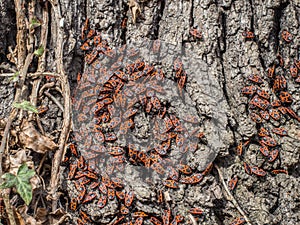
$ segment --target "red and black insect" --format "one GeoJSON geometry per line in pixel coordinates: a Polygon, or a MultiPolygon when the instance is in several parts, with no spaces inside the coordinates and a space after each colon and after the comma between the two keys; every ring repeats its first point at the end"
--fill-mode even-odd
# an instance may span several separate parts
{"type": "Polygon", "coordinates": [[[262,84],[263,82],[262,78],[258,75],[256,74],[252,74],[248,76],[248,79],[253,82],[257,84],[262,84]]]}
{"type": "Polygon", "coordinates": [[[246,146],[250,143],[250,140],[246,141],[247,142],[240,141],[236,149],[237,151],[237,153],[240,157],[242,155],[244,151],[246,146]]]}
{"type": "Polygon", "coordinates": [[[293,78],[297,78],[298,74],[298,69],[296,65],[294,64],[292,64],[289,69],[289,71],[291,75],[293,78]]]}
{"type": "Polygon", "coordinates": [[[76,211],[77,209],[78,203],[76,198],[72,198],[70,203],[69,207],[72,211],[76,211]]]}
{"type": "Polygon", "coordinates": [[[263,169],[256,167],[258,166],[255,166],[251,167],[251,172],[256,175],[259,176],[265,176],[266,175],[266,171],[263,170],[263,169]]]}
{"type": "Polygon", "coordinates": [[[161,183],[167,187],[174,189],[178,189],[179,187],[179,185],[177,181],[173,180],[165,180],[161,183]]]}
{"type": "Polygon", "coordinates": [[[81,204],[84,204],[90,202],[94,199],[96,198],[97,194],[94,192],[89,192],[89,193],[85,195],[84,199],[82,200],[81,204]]]}
{"type": "Polygon", "coordinates": [[[200,39],[202,39],[202,35],[201,31],[200,31],[197,29],[194,28],[190,30],[190,34],[195,38],[200,39]]]}
{"type": "Polygon", "coordinates": [[[235,219],[234,221],[229,224],[231,225],[241,225],[245,223],[247,221],[242,217],[235,219]]]}
{"type": "Polygon", "coordinates": [[[267,136],[271,135],[270,134],[268,130],[266,128],[262,127],[259,129],[258,135],[261,137],[267,136]]]}
{"type": "Polygon", "coordinates": [[[259,124],[262,123],[262,118],[257,114],[253,112],[251,114],[250,112],[250,117],[253,122],[254,120],[254,122],[259,124]]]}
{"type": "Polygon", "coordinates": [[[293,39],[293,38],[290,32],[289,32],[285,30],[283,32],[282,30],[281,36],[284,41],[288,43],[290,43],[293,39]]]}
{"type": "Polygon", "coordinates": [[[275,100],[271,102],[272,107],[280,107],[281,105],[281,101],[279,100],[275,100]]]}
{"type": "Polygon", "coordinates": [[[256,107],[260,109],[265,111],[270,105],[269,101],[265,99],[260,98],[258,95],[255,95],[251,100],[249,103],[249,107],[252,108],[256,108],[256,107]]]}
{"type": "Polygon", "coordinates": [[[213,162],[210,162],[202,173],[203,176],[208,175],[211,171],[213,167],[213,162]]]}
{"type": "Polygon", "coordinates": [[[288,175],[288,171],[283,169],[277,169],[270,171],[274,174],[277,174],[284,173],[288,175]]]}
{"type": "Polygon", "coordinates": [[[260,146],[259,151],[260,149],[260,151],[264,156],[269,157],[270,153],[268,147],[266,146],[260,146]]]}
{"type": "Polygon", "coordinates": [[[242,88],[241,93],[245,95],[252,95],[256,93],[257,89],[257,87],[252,85],[251,86],[247,86],[242,88]]]}
{"type": "Polygon", "coordinates": [[[270,113],[269,115],[268,111],[265,111],[261,110],[260,113],[261,118],[262,118],[267,121],[270,119],[270,113]]]}
{"type": "Polygon", "coordinates": [[[162,225],[162,222],[158,219],[157,218],[152,216],[150,219],[150,222],[154,224],[155,225],[162,225]]]}
{"type": "Polygon", "coordinates": [[[270,151],[269,158],[268,157],[268,162],[274,162],[277,158],[279,154],[279,149],[277,148],[273,149],[275,150],[270,151]]]}
{"type": "Polygon", "coordinates": [[[275,71],[275,64],[273,65],[270,67],[269,67],[267,71],[268,75],[269,78],[273,78],[275,71]]]}
{"type": "Polygon", "coordinates": [[[138,212],[135,212],[131,215],[134,217],[148,217],[148,213],[147,215],[146,213],[141,211],[136,211],[138,212]]]}
{"type": "Polygon", "coordinates": [[[129,210],[125,205],[121,205],[120,209],[120,213],[123,215],[125,215],[129,214],[130,211],[129,210]]]}
{"type": "Polygon", "coordinates": [[[125,206],[130,207],[132,204],[134,199],[134,195],[133,191],[130,191],[126,193],[125,196],[125,206]]]}
{"type": "Polygon", "coordinates": [[[78,202],[81,203],[84,198],[86,193],[86,189],[85,186],[81,185],[80,186],[79,191],[79,195],[77,197],[78,202]]]}
{"type": "Polygon", "coordinates": [[[106,207],[105,206],[107,202],[107,196],[106,195],[102,195],[99,199],[97,203],[97,206],[100,208],[106,207]]]}
{"type": "Polygon", "coordinates": [[[280,98],[281,103],[286,104],[291,104],[293,101],[292,95],[286,91],[281,91],[279,95],[279,100],[280,98]]]}
{"type": "Polygon", "coordinates": [[[247,164],[249,163],[244,162],[243,166],[244,164],[244,169],[247,174],[251,175],[252,173],[251,167],[247,164]]]}
{"type": "Polygon", "coordinates": [[[69,148],[72,154],[76,157],[78,157],[78,153],[77,148],[75,145],[76,144],[71,143],[69,146],[69,148]]]}
{"type": "Polygon", "coordinates": [[[280,120],[281,116],[278,110],[273,108],[274,109],[270,108],[272,109],[269,109],[269,114],[271,117],[272,118],[275,120],[278,120],[276,121],[280,120]]]}
{"type": "Polygon", "coordinates": [[[258,88],[256,93],[261,97],[266,99],[269,100],[270,98],[270,96],[267,91],[263,90],[259,88],[258,88]]]}
{"type": "Polygon", "coordinates": [[[185,164],[179,163],[181,164],[178,164],[177,168],[180,172],[184,174],[189,175],[193,172],[192,171],[191,167],[185,164]]]}
{"type": "Polygon", "coordinates": [[[263,146],[264,145],[271,147],[275,147],[277,144],[276,140],[268,136],[265,136],[261,138],[260,142],[263,146]]]}
{"type": "Polygon", "coordinates": [[[235,176],[232,178],[231,179],[228,184],[229,190],[233,191],[236,187],[237,186],[238,178],[239,177],[235,176]]]}
{"type": "Polygon", "coordinates": [[[288,134],[287,130],[283,128],[273,128],[272,131],[274,133],[281,136],[287,136],[288,134]]]}
{"type": "Polygon", "coordinates": [[[73,179],[76,173],[77,167],[78,169],[77,162],[74,162],[70,164],[69,167],[68,179],[73,179]]]}
{"type": "Polygon", "coordinates": [[[242,34],[242,36],[246,39],[244,40],[250,39],[248,40],[253,39],[254,39],[255,36],[253,32],[248,30],[249,29],[245,29],[245,30],[242,34]]]}
{"type": "Polygon", "coordinates": [[[191,208],[187,211],[193,215],[197,215],[198,216],[203,214],[203,210],[199,208],[191,208]]]}

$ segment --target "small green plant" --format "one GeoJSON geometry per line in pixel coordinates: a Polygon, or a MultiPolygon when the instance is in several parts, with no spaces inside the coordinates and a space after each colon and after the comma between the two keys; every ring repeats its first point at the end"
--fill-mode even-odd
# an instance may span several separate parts
{"type": "Polygon", "coordinates": [[[10,81],[14,82],[18,81],[20,73],[19,72],[18,70],[17,73],[16,71],[10,79],[10,81]]]}
{"type": "Polygon", "coordinates": [[[7,173],[3,174],[2,179],[3,177],[4,181],[0,186],[1,189],[7,188],[16,187],[16,189],[19,194],[24,201],[26,205],[29,205],[32,199],[32,186],[30,182],[30,178],[31,178],[35,175],[35,171],[28,168],[27,164],[22,164],[19,168],[17,174],[18,175],[15,175],[11,173],[7,173]]]}
{"type": "Polygon", "coordinates": [[[40,26],[41,24],[39,20],[35,18],[33,18],[30,23],[30,28],[33,29],[40,26]]]}
{"type": "Polygon", "coordinates": [[[36,55],[38,57],[42,56],[44,52],[44,48],[45,47],[41,46],[36,50],[34,51],[34,55],[36,55]]]}
{"type": "Polygon", "coordinates": [[[21,109],[28,111],[35,112],[33,113],[38,113],[38,111],[36,107],[31,104],[31,103],[27,101],[24,101],[20,103],[15,102],[13,103],[13,107],[21,109]]]}

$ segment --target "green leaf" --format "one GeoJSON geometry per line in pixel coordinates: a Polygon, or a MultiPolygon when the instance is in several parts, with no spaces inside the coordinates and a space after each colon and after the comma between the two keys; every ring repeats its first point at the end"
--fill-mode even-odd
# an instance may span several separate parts
{"type": "Polygon", "coordinates": [[[22,101],[24,102],[18,103],[14,102],[13,105],[13,107],[21,109],[28,111],[35,112],[33,113],[38,113],[38,111],[36,107],[31,104],[31,103],[27,101],[22,101]]]}
{"type": "Polygon", "coordinates": [[[29,205],[32,199],[32,187],[30,183],[28,182],[21,182],[21,180],[19,180],[18,184],[16,186],[17,191],[20,195],[21,197],[24,201],[26,205],[29,205]]]}
{"type": "Polygon", "coordinates": [[[34,17],[31,21],[30,26],[31,29],[33,29],[40,26],[41,24],[39,20],[35,18],[34,17]]]}
{"type": "Polygon", "coordinates": [[[19,71],[15,72],[14,74],[10,79],[10,81],[14,82],[18,81],[19,77],[19,71]]]}
{"type": "Polygon", "coordinates": [[[35,171],[28,168],[29,167],[25,164],[22,164],[18,170],[17,177],[24,180],[28,180],[35,175],[35,171]]]}
{"type": "Polygon", "coordinates": [[[16,176],[10,173],[7,173],[2,176],[4,180],[4,181],[0,186],[0,188],[9,188],[15,186],[17,190],[17,191],[26,204],[27,205],[29,205],[32,199],[32,187],[29,179],[35,175],[35,171],[28,168],[27,164],[22,164],[19,168],[16,176]]]}
{"type": "Polygon", "coordinates": [[[10,188],[16,185],[17,181],[16,176],[10,173],[6,173],[2,175],[2,177],[5,181],[0,185],[0,188],[10,188]]]}
{"type": "Polygon", "coordinates": [[[43,55],[44,51],[44,47],[42,46],[40,46],[36,51],[35,49],[34,54],[39,57],[43,55]]]}

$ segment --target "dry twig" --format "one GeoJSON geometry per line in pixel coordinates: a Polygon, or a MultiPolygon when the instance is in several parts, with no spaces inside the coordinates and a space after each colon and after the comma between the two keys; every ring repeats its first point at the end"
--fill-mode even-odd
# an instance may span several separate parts
{"type": "Polygon", "coordinates": [[[58,197],[57,192],[59,180],[59,174],[60,164],[62,160],[64,149],[69,135],[71,123],[70,117],[71,113],[70,96],[70,89],[67,76],[65,73],[63,66],[63,44],[64,32],[63,28],[60,23],[62,19],[61,12],[60,4],[55,0],[50,0],[54,12],[55,18],[55,26],[57,30],[57,37],[56,41],[55,54],[57,57],[57,72],[62,75],[60,76],[64,100],[64,112],[63,125],[61,133],[59,140],[59,149],[56,151],[53,162],[52,167],[50,183],[50,196],[52,200],[52,211],[55,211],[57,207],[57,201],[58,197]]]}
{"type": "Polygon", "coordinates": [[[228,186],[226,185],[221,169],[217,166],[219,165],[214,164],[215,167],[218,172],[219,177],[224,188],[228,196],[230,201],[233,203],[236,208],[245,219],[248,224],[248,225],[252,225],[249,219],[246,214],[239,205],[238,203],[228,188],[228,186]]]}

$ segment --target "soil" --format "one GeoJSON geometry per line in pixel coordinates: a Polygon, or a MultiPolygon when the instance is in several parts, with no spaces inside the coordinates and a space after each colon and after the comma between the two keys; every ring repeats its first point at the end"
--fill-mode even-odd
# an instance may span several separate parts
{"type": "MultiPolygon", "coordinates": [[[[149,215],[143,224],[151,224],[148,217],[153,216],[162,217],[164,210],[171,209],[172,215],[181,214],[186,218],[181,224],[191,224],[189,209],[197,207],[203,209],[203,214],[192,216],[198,221],[193,224],[231,224],[235,219],[246,216],[249,224],[267,225],[284,224],[300,224],[299,159],[300,140],[299,115],[300,102],[299,83],[291,76],[290,68],[300,57],[299,46],[300,2],[296,0],[250,1],[215,0],[185,1],[138,0],[126,1],[85,1],[77,0],[73,3],[63,0],[60,4],[63,21],[64,42],[63,53],[64,68],[71,88],[72,106],[72,131],[68,140],[76,144],[79,154],[87,159],[93,147],[104,144],[107,149],[113,146],[124,146],[126,159],[123,170],[115,170],[110,177],[123,178],[124,187],[116,190],[134,191],[135,199],[129,208],[130,212],[143,211],[149,215]],[[159,110],[148,113],[137,103],[133,106],[139,111],[132,117],[135,124],[124,136],[119,133],[119,127],[102,130],[104,134],[112,131],[117,134],[117,141],[100,143],[91,127],[94,126],[94,115],[91,106],[100,101],[98,95],[105,82],[110,79],[104,76],[103,68],[109,69],[117,62],[121,63],[119,69],[125,71],[125,66],[142,57],[146,65],[154,65],[156,70],[161,69],[166,77],[158,83],[165,92],[154,92],[162,105],[166,107],[168,115],[176,115],[189,133],[197,128],[204,133],[204,138],[197,139],[197,149],[183,153],[174,138],[164,160],[174,167],[183,161],[190,166],[195,174],[202,173],[212,161],[215,166],[197,184],[179,184],[179,188],[168,188],[162,184],[169,177],[146,167],[143,163],[129,161],[128,146],[133,145],[140,151],[147,152],[159,143],[155,127],[157,122],[161,131],[165,123],[158,119],[159,110]],[[261,110],[250,102],[254,95],[242,94],[244,86],[254,86],[270,94],[269,103],[281,98],[280,93],[286,91],[292,95],[292,102],[281,103],[296,113],[294,117],[289,113],[281,114],[280,119],[263,120],[259,124],[249,117],[253,112],[259,114],[261,110]],[[92,51],[81,51],[80,46],[86,41],[81,38],[81,29],[87,17],[91,28],[98,32],[116,52],[115,58],[100,54],[93,63],[87,63],[86,55],[92,51]],[[262,127],[269,130],[277,146],[268,146],[269,152],[279,149],[279,156],[273,161],[259,151],[263,138],[257,134],[262,127]],[[187,78],[184,88],[180,90],[173,61],[181,59],[187,78]],[[244,163],[265,170],[266,176],[245,173],[244,163]],[[238,177],[238,182],[234,191],[228,191],[227,185],[232,177],[238,177]],[[288,136],[275,135],[272,130],[279,127],[286,129],[288,136]],[[159,189],[164,193],[164,203],[157,203],[157,197],[159,189]],[[263,82],[253,82],[248,77],[253,74],[259,75],[263,82]],[[286,30],[292,35],[292,41],[284,40],[283,34],[286,30]],[[188,115],[195,117],[198,122],[194,124],[184,119],[188,115]],[[160,51],[152,51],[156,40],[160,41],[160,51]],[[194,28],[202,34],[200,38],[190,34],[194,28]],[[134,48],[139,50],[135,56],[129,57],[129,51],[134,48]],[[240,143],[244,144],[242,155],[236,152],[240,143]],[[135,16],[132,12],[139,6],[141,12],[135,16]],[[245,37],[245,31],[253,32],[253,37],[245,37]],[[280,169],[288,172],[276,174],[272,171],[280,169]],[[275,74],[271,78],[269,71],[274,66],[275,74]],[[283,86],[274,88],[277,79],[283,86]],[[101,68],[95,67],[95,61],[101,63],[101,68]],[[83,75],[77,80],[78,71],[83,75]],[[127,19],[126,27],[121,25],[127,19]],[[80,120],[83,113],[86,119],[80,120]]],[[[57,208],[61,208],[72,216],[65,220],[64,224],[77,224],[76,219],[81,218],[80,210],[86,212],[92,220],[91,224],[112,224],[120,214],[121,201],[115,198],[100,209],[96,200],[81,204],[76,211],[69,209],[71,198],[77,198],[80,193],[76,187],[74,178],[70,179],[69,165],[79,160],[67,153],[71,162],[61,164],[58,192],[62,193],[55,208],[43,195],[48,213],[57,208]]],[[[37,106],[46,105],[50,109],[38,117],[46,135],[58,144],[64,119],[64,113],[51,97],[43,95],[37,100],[37,106]]],[[[16,26],[5,19],[9,15],[14,19],[13,3],[3,2],[0,22],[10,31],[2,35],[0,58],[3,63],[0,69],[2,74],[10,72],[7,68],[17,68],[7,56],[10,46],[15,46],[16,26]]],[[[6,121],[10,112],[17,83],[11,82],[8,77],[0,77],[0,104],[0,117],[6,121]]],[[[50,29],[55,20],[53,8],[50,3],[50,20],[46,62],[46,71],[55,71],[55,42],[57,33],[50,29]]],[[[94,163],[99,179],[111,162],[108,154],[100,153],[94,163]]],[[[61,81],[57,78],[49,91],[64,107],[64,96],[56,87],[60,87],[61,81]]],[[[49,192],[50,172],[46,169],[42,176],[49,192]]],[[[114,98],[114,106],[118,109],[117,114],[121,118],[125,111],[114,98]]],[[[33,156],[35,168],[40,164],[42,156],[29,152],[33,156]]],[[[24,84],[29,87],[24,97],[29,96],[33,82],[29,77],[24,84]]],[[[50,167],[54,152],[47,152],[45,164],[50,167]]],[[[40,17],[45,3],[40,0],[35,14],[40,17]]],[[[98,198],[103,195],[86,184],[87,193],[95,192],[98,198]]],[[[31,202],[28,214],[34,216],[34,206],[41,202],[31,202]]],[[[121,92],[128,89],[135,92],[129,82],[125,82],[121,92]]],[[[185,136],[185,144],[194,143],[195,137],[185,136]]],[[[135,83],[147,85],[148,80],[136,79],[135,83]]],[[[16,208],[22,204],[22,200],[11,203],[16,208]]],[[[52,81],[43,78],[40,87],[52,81]]],[[[15,131],[19,124],[15,120],[11,129],[15,131]]],[[[1,221],[5,225],[8,219],[4,215],[1,221]]],[[[268,111],[278,108],[268,106],[268,111]]],[[[39,129],[38,122],[34,119],[35,126],[39,129]]],[[[14,142],[11,150],[19,145],[14,142]]],[[[54,24],[51,29],[59,29],[54,24]]],[[[44,224],[52,224],[49,219],[44,224]]]]}

